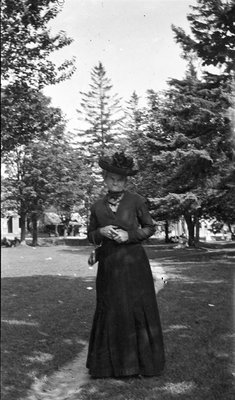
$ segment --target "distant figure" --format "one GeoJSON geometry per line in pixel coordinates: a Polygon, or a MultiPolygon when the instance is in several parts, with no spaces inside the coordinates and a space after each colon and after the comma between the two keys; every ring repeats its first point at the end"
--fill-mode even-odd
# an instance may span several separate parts
{"type": "Polygon", "coordinates": [[[147,376],[158,376],[164,369],[164,350],[162,332],[154,287],[153,277],[147,256],[141,242],[149,237],[154,233],[155,229],[144,198],[139,195],[126,190],[127,177],[136,174],[134,167],[133,159],[122,152],[114,154],[112,158],[101,157],[99,162],[108,191],[106,196],[98,201],[92,206],[88,234],[90,242],[100,245],[99,260],[96,284],[97,296],[97,303],[90,338],[87,362],[87,367],[92,377],[97,378],[134,376],[138,375],[147,376]]]}
{"type": "Polygon", "coordinates": [[[19,240],[16,236],[14,239],[7,239],[5,236],[1,241],[1,246],[8,247],[15,247],[19,245],[20,243],[20,238],[19,240]]]}

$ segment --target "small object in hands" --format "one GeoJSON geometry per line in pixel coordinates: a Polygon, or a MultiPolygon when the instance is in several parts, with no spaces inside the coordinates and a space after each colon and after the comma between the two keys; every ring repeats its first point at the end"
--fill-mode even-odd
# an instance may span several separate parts
{"type": "Polygon", "coordinates": [[[91,267],[92,266],[98,261],[96,251],[96,249],[92,250],[92,251],[88,259],[88,263],[91,267]]]}
{"type": "Polygon", "coordinates": [[[96,246],[95,249],[93,249],[88,259],[88,264],[89,266],[93,266],[95,263],[99,261],[99,258],[100,248],[102,245],[102,243],[98,245],[96,244],[94,235],[92,233],[93,241],[93,242],[95,245],[96,246]]]}

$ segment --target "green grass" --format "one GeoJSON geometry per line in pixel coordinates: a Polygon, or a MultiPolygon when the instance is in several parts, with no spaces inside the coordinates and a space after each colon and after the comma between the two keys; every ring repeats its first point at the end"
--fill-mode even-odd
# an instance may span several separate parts
{"type": "Polygon", "coordinates": [[[157,399],[164,400],[174,399],[197,400],[232,400],[234,396],[232,384],[232,352],[233,346],[232,295],[233,290],[232,259],[227,255],[208,254],[202,251],[178,250],[162,251],[157,252],[151,249],[149,253],[150,257],[159,260],[166,269],[169,279],[168,283],[165,289],[159,293],[158,300],[163,327],[166,352],[166,366],[164,374],[159,378],[122,381],[118,385],[114,381],[100,380],[84,388],[81,399],[96,400],[100,399],[129,400],[153,400],[157,399]]]}
{"type": "MultiPolygon", "coordinates": [[[[69,397],[69,400],[96,400],[100,399],[127,400],[168,400],[172,399],[193,400],[230,400],[234,398],[232,391],[233,306],[233,280],[232,269],[234,260],[231,253],[212,253],[201,250],[157,250],[153,247],[148,248],[149,257],[158,261],[162,264],[168,276],[168,284],[158,295],[158,301],[162,322],[166,352],[166,367],[163,375],[157,378],[117,380],[109,379],[91,380],[80,393],[69,397]]],[[[66,262],[70,267],[70,276],[50,276],[50,262],[47,268],[48,275],[6,277],[2,279],[2,400],[18,400],[24,397],[36,377],[48,376],[76,357],[82,349],[82,340],[88,340],[95,303],[95,290],[87,291],[87,286],[94,287],[94,276],[73,277],[74,270],[71,266],[75,259],[78,264],[86,259],[89,249],[81,249],[81,257],[68,249],[66,255],[66,262]]],[[[12,267],[23,250],[25,263],[32,262],[32,257],[25,256],[28,250],[14,249],[6,249],[10,267],[12,267]]],[[[53,259],[55,269],[56,259],[59,267],[65,260],[61,261],[62,249],[50,249],[53,259]]],[[[37,254],[38,259],[45,258],[42,247],[37,254]]]]}
{"type": "Polygon", "coordinates": [[[33,276],[35,277],[4,278],[2,282],[2,380],[3,389],[2,400],[17,400],[25,395],[26,391],[34,381],[34,379],[50,374],[72,359],[84,348],[79,341],[88,340],[95,298],[95,291],[87,293],[86,287],[95,283],[82,278],[76,278],[48,276],[33,276]]]}

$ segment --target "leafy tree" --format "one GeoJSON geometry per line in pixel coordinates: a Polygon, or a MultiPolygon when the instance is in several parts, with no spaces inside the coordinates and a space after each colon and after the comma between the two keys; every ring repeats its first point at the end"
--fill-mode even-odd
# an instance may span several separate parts
{"type": "Polygon", "coordinates": [[[64,31],[58,33],[53,36],[47,24],[60,12],[61,8],[57,0],[3,0],[1,3],[1,32],[2,38],[1,43],[2,65],[1,63],[3,81],[8,85],[22,84],[39,89],[48,84],[53,84],[70,77],[74,70],[74,59],[65,61],[57,67],[48,57],[51,53],[68,45],[72,42],[72,39],[67,37],[64,31]]]}
{"type": "Polygon", "coordinates": [[[8,165],[7,175],[3,181],[3,185],[8,192],[5,196],[5,200],[15,200],[22,223],[21,240],[25,241],[25,221],[27,216],[31,219],[32,225],[33,245],[37,245],[37,222],[42,212],[50,206],[54,206],[63,214],[70,215],[74,208],[84,197],[85,172],[77,150],[74,149],[65,142],[60,140],[56,143],[51,141],[47,142],[32,143],[20,153],[18,153],[18,159],[15,158],[14,163],[8,165]]]}
{"type": "MultiPolygon", "coordinates": [[[[31,217],[33,224],[33,240],[35,245],[37,241],[37,221],[40,214],[48,205],[54,204],[67,211],[74,205],[81,194],[82,163],[77,150],[73,149],[65,140],[63,136],[64,132],[64,122],[63,117],[59,109],[50,106],[50,100],[39,92],[37,96],[34,90],[32,97],[28,99],[29,103],[33,98],[35,106],[35,114],[25,113],[25,118],[21,113],[22,123],[28,130],[32,124],[32,129],[30,141],[20,144],[15,144],[12,150],[5,153],[3,159],[5,166],[5,175],[3,180],[4,194],[4,203],[14,202],[16,206],[22,222],[22,242],[25,238],[25,221],[27,216],[31,217]]],[[[26,98],[23,106],[27,105],[26,98]]]]}
{"type": "MultiPolygon", "coordinates": [[[[66,215],[68,222],[71,218],[71,215],[84,199],[86,178],[87,172],[84,168],[80,152],[73,148],[67,142],[60,142],[55,145],[54,143],[46,146],[42,144],[33,148],[30,152],[32,157],[29,161],[28,166],[31,170],[32,165],[38,168],[40,175],[37,171],[35,177],[31,174],[32,185],[37,195],[37,202],[34,201],[31,212],[32,220],[35,221],[35,227],[33,231],[33,242],[37,244],[37,235],[36,222],[41,212],[47,207],[52,205],[58,210],[60,215],[66,215]],[[42,180],[41,176],[47,177],[42,180]],[[48,162],[50,159],[50,165],[48,162]]],[[[26,182],[30,185],[30,181],[26,182]]]]}
{"type": "Polygon", "coordinates": [[[98,155],[104,153],[106,149],[108,149],[115,144],[118,144],[119,132],[121,126],[121,122],[123,118],[120,105],[120,100],[117,95],[111,93],[112,87],[111,83],[106,74],[104,67],[100,61],[99,64],[92,69],[90,89],[88,92],[81,92],[82,96],[81,108],[78,112],[83,120],[87,123],[88,129],[78,131],[80,147],[83,147],[86,155],[92,160],[96,160],[98,155]]]}
{"type": "Polygon", "coordinates": [[[27,144],[46,128],[49,124],[54,122],[50,115],[47,115],[44,122],[40,115],[41,108],[38,104],[40,95],[39,92],[46,84],[54,84],[70,77],[74,70],[74,60],[65,60],[62,64],[57,67],[49,58],[51,53],[64,47],[70,44],[73,41],[62,31],[57,34],[53,35],[48,27],[48,23],[58,14],[61,9],[57,0],[3,0],[1,3],[1,29],[2,39],[1,43],[3,88],[1,93],[2,97],[2,151],[8,151],[13,150],[14,146],[27,144]]]}
{"type": "Polygon", "coordinates": [[[3,91],[1,114],[2,126],[1,146],[2,150],[2,154],[6,155],[9,151],[13,150],[19,146],[26,145],[38,139],[43,140],[47,140],[48,135],[52,128],[60,123],[62,119],[61,111],[57,108],[49,107],[50,99],[46,97],[35,89],[30,88],[26,86],[16,86],[7,86],[3,91]]]}

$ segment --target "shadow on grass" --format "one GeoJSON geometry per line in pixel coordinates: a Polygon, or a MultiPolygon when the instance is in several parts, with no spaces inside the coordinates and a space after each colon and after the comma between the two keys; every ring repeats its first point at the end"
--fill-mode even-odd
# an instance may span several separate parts
{"type": "MultiPolygon", "coordinates": [[[[150,258],[164,266],[169,277],[169,281],[164,290],[159,293],[158,300],[162,323],[166,353],[166,367],[163,375],[158,378],[120,380],[102,379],[91,381],[78,393],[71,394],[68,400],[96,400],[100,399],[127,400],[156,400],[169,400],[177,398],[184,400],[229,400],[233,400],[231,367],[232,361],[232,296],[233,288],[232,263],[219,255],[210,254],[204,251],[158,251],[147,249],[150,258]]],[[[95,303],[95,290],[88,290],[87,287],[95,288],[94,278],[90,277],[85,279],[61,276],[31,276],[33,277],[6,278],[2,280],[2,307],[3,329],[2,334],[3,400],[18,400],[24,397],[36,377],[50,375],[77,356],[83,348],[83,340],[88,341],[95,303]]]]}
{"type": "MultiPolygon", "coordinates": [[[[205,252],[200,255],[187,252],[183,256],[176,252],[171,252],[171,261],[166,254],[154,258],[152,251],[147,251],[153,260],[165,263],[171,275],[168,284],[158,295],[158,301],[162,323],[166,354],[166,367],[163,375],[157,378],[120,380],[112,380],[102,379],[91,382],[84,387],[79,398],[93,400],[101,399],[156,400],[172,400],[178,398],[185,400],[230,400],[234,399],[232,365],[233,335],[233,264],[216,256],[205,257],[205,252]]],[[[78,399],[75,394],[70,400],[78,399]]]]}
{"type": "Polygon", "coordinates": [[[235,249],[230,247],[231,248],[213,249],[210,250],[202,248],[193,248],[163,249],[159,249],[156,247],[150,247],[146,246],[145,248],[150,258],[159,259],[160,261],[165,260],[183,262],[189,261],[192,262],[196,262],[209,261],[213,259],[217,259],[220,260],[229,256],[234,257],[235,255],[235,249]]]}
{"type": "Polygon", "coordinates": [[[33,277],[7,278],[2,279],[2,399],[11,400],[23,398],[29,388],[36,378],[40,378],[57,370],[66,363],[74,359],[83,348],[83,343],[88,340],[94,310],[95,296],[95,290],[88,290],[87,286],[95,288],[94,278],[85,279],[66,277],[44,276],[31,276],[33,277]]]}

